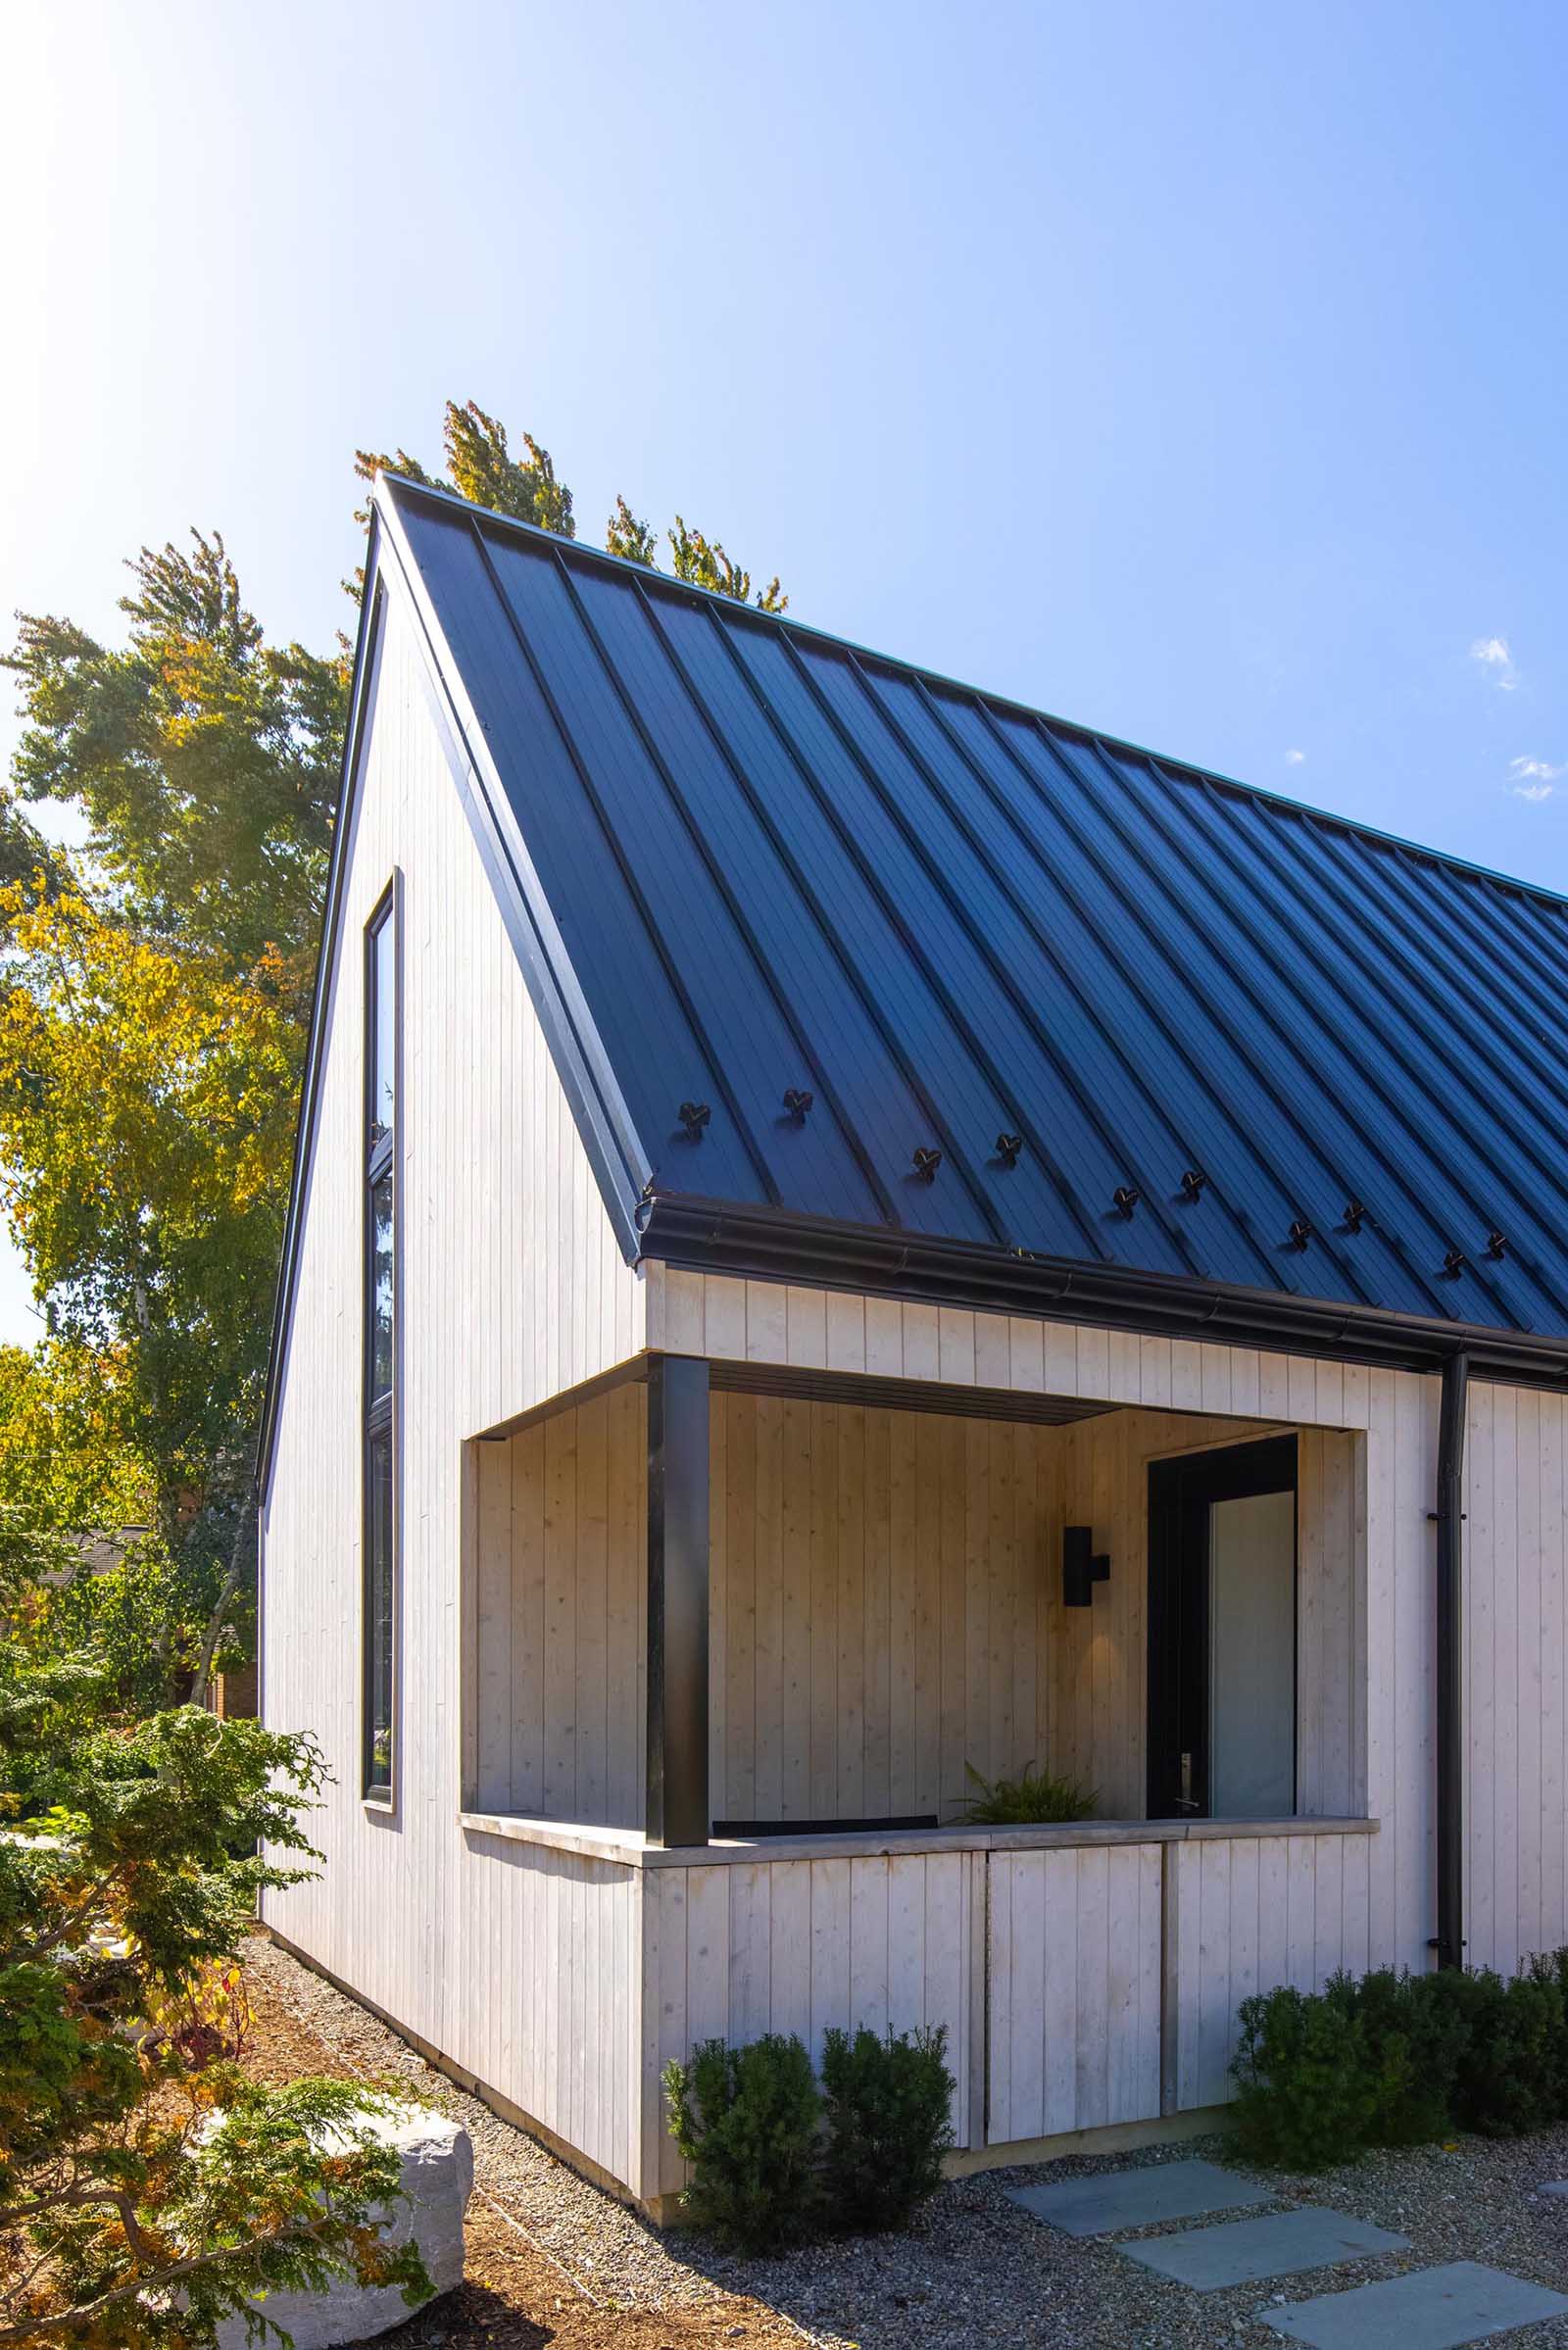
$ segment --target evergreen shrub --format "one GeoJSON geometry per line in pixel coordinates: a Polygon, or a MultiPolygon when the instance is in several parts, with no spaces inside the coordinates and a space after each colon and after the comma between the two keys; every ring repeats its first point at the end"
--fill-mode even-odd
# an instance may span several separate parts
{"type": "Polygon", "coordinates": [[[953,2141],[949,2107],[955,2084],[946,2065],[946,2029],[880,2036],[863,2026],[854,2033],[830,2029],[825,2037],[820,2085],[801,2039],[772,2034],[737,2048],[715,2038],[699,2043],[686,2065],[673,2060],[664,2071],[671,2135],[693,2172],[681,2205],[693,2220],[748,2253],[775,2253],[831,2232],[879,2231],[906,2227],[915,2209],[941,2182],[943,2156],[953,2141]]]}
{"type": "Polygon", "coordinates": [[[954,2141],[949,2107],[956,2083],[945,2063],[947,2028],[882,2037],[863,2026],[853,2034],[831,2028],[825,2035],[821,2072],[828,2128],[822,2161],[823,2189],[834,2226],[852,2233],[906,2228],[916,2208],[941,2184],[943,2156],[954,2141]]]}
{"type": "Polygon", "coordinates": [[[697,2045],[688,2064],[673,2060],[664,2069],[670,2133],[694,2173],[681,2202],[698,2224],[749,2253],[778,2252],[820,2231],[818,2155],[822,2101],[808,2050],[798,2036],[769,2034],[738,2048],[714,2037],[697,2045]]]}
{"type": "Polygon", "coordinates": [[[1256,2158],[1309,2171],[1351,2158],[1369,2145],[1404,2146],[1433,2141],[1459,2128],[1494,2136],[1525,2134],[1568,2118],[1568,1949],[1531,1958],[1525,1973],[1507,1982],[1490,1970],[1446,1970],[1425,1977],[1380,1969],[1360,1979],[1337,1973],[1317,1995],[1283,1986],[1246,2000],[1240,2011],[1241,2036],[1232,2069],[1238,2085],[1237,2121],[1244,2147],[1256,2158]]]}

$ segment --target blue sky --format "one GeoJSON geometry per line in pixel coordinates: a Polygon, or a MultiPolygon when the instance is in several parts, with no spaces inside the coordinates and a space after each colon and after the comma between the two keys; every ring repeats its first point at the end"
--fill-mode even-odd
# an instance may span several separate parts
{"type": "MultiPolygon", "coordinates": [[[[758,571],[780,570],[797,615],[1041,706],[1560,889],[1568,889],[1567,463],[1568,15],[1560,6],[927,5],[561,6],[79,6],[9,11],[0,115],[0,197],[8,237],[0,607],[58,610],[112,630],[122,556],[195,524],[220,526],[268,629],[323,643],[344,620],[357,442],[437,455],[443,399],[471,397],[547,442],[595,539],[617,491],[662,525],[677,508],[758,571]]],[[[32,1336],[20,1268],[0,1254],[0,1336],[32,1336]]]]}

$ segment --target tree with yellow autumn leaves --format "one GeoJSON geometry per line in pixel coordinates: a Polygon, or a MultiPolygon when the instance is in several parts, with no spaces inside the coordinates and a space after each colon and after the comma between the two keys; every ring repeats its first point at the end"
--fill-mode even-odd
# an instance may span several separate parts
{"type": "MultiPolygon", "coordinates": [[[[0,1501],[35,1499],[45,1488],[106,1510],[134,1489],[160,1546],[148,1606],[171,1695],[203,1689],[217,1641],[245,1642],[253,1522],[251,1478],[350,680],[345,643],[323,655],[270,643],[245,599],[221,536],[195,534],[189,548],[144,549],[132,563],[125,643],[107,647],[66,618],[23,614],[11,656],[25,722],[0,828],[0,1201],[30,1268],[49,1335],[36,1356],[20,1364],[0,1352],[0,1388],[32,1395],[31,1434],[82,1425],[65,1399],[90,1389],[93,1458],[60,1462],[0,1432],[0,1501]],[[85,846],[72,858],[45,847],[26,811],[43,801],[72,807],[85,825],[85,846]]],[[[443,434],[447,483],[460,494],[570,538],[575,532],[572,496],[532,435],[514,453],[503,424],[474,404],[448,404],[443,434]]],[[[747,602],[752,574],[679,516],[666,538],[676,575],[747,602]]],[[[606,529],[611,551],[653,567],[660,542],[620,498],[606,529]]],[[[358,453],[362,479],[385,465],[429,480],[416,458],[358,453]]],[[[776,577],[754,595],[765,610],[785,605],[776,577]]]]}
{"type": "MultiPolygon", "coordinates": [[[[350,2087],[322,2080],[264,2088],[233,2065],[235,1954],[258,1889],[311,1870],[305,1823],[325,1770],[307,1724],[284,1732],[197,1710],[215,1655],[246,1640],[254,1522],[253,1466],[346,717],[347,658],[270,644],[245,602],[221,538],[135,559],[124,645],[108,648],[67,619],[24,614],[12,657],[26,724],[0,810],[0,1201],[31,1272],[47,1334],[37,1349],[0,1348],[0,2350],[198,2350],[270,2287],[320,2288],[336,2274],[402,2286],[412,2307],[430,2289],[416,2251],[387,2244],[380,2224],[398,2169],[350,2087]],[[77,810],[86,843],[70,857],[44,844],[26,809],[45,801],[77,810]],[[149,1531],[102,1558],[85,1541],[146,1517],[149,1531]]],[[[570,537],[571,496],[531,437],[514,457],[501,425],[472,405],[446,414],[447,473],[458,491],[570,537]]],[[[668,537],[677,575],[750,601],[749,572],[680,518],[668,537]]],[[[652,565],[656,534],[619,499],[608,532],[612,552],[652,565]]],[[[776,579],[756,600],[780,609],[776,579]]]]}

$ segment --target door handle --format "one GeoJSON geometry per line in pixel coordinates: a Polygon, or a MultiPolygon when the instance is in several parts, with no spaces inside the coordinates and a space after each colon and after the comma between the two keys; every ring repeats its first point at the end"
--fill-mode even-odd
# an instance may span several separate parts
{"type": "Polygon", "coordinates": [[[1179,1809],[1195,1812],[1198,1807],[1192,1793],[1193,1774],[1193,1756],[1190,1750],[1180,1754],[1180,1790],[1177,1800],[1179,1809]]]}

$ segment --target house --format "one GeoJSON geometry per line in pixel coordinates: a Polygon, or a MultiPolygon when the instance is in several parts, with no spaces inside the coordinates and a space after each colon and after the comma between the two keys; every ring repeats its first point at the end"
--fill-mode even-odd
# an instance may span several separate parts
{"type": "Polygon", "coordinates": [[[316,1824],[324,1873],[265,1902],[270,1928],[586,2170],[659,2215],[682,2178],[662,2115],[660,2068],[706,2034],[945,2024],[961,2166],[1184,2128],[1226,2098],[1237,2005],[1252,1989],[1373,1965],[1497,1964],[1568,1939],[1563,1498],[1568,1341],[1564,901],[963,688],[387,476],[376,485],[353,710],[262,1454],[263,1718],[316,1731],[336,1775],[316,1824]],[[969,1771],[1011,1775],[1032,1760],[1096,1790],[1093,1823],[998,1831],[964,1825],[969,1771]]]}

